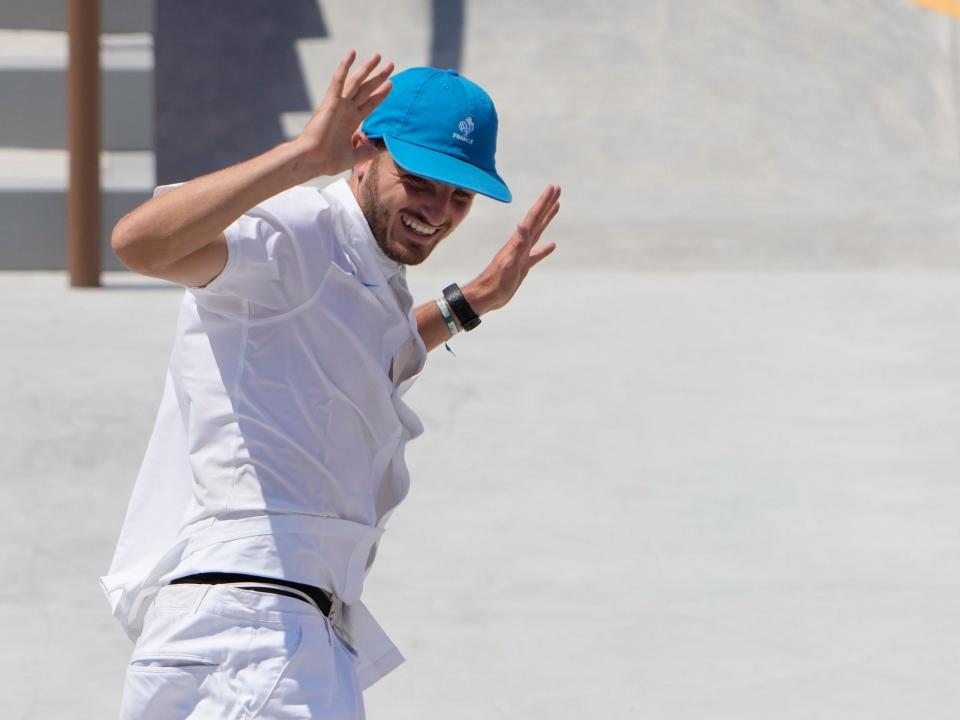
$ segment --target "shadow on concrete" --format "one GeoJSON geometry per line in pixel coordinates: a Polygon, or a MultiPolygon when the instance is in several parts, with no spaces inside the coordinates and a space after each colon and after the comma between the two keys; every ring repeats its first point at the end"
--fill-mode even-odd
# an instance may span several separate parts
{"type": "MultiPolygon", "coordinates": [[[[158,185],[186,180],[253,157],[286,139],[282,125],[282,113],[313,110],[296,49],[296,39],[329,37],[318,0],[246,0],[237,3],[232,0],[165,0],[157,3],[155,23],[156,167],[158,185]]],[[[466,11],[464,0],[432,0],[430,63],[431,67],[461,69],[466,11]]]]}
{"type": "Polygon", "coordinates": [[[158,2],[155,27],[156,137],[157,181],[161,184],[184,180],[245,160],[285,140],[280,118],[283,112],[311,110],[311,104],[294,45],[298,38],[328,36],[317,0],[244,0],[240,3],[233,0],[165,0],[158,2]]]}
{"type": "Polygon", "coordinates": [[[461,70],[464,28],[465,24],[465,0],[432,0],[432,25],[431,30],[430,67],[461,70]]]}

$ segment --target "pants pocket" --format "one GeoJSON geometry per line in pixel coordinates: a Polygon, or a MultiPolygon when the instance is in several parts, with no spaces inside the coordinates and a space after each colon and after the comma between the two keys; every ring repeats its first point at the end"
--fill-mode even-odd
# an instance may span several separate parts
{"type": "Polygon", "coordinates": [[[352,657],[333,633],[327,620],[319,615],[300,621],[301,636],[299,646],[286,663],[265,703],[260,707],[258,718],[301,717],[325,718],[331,720],[360,720],[364,717],[363,700],[357,681],[352,657]]]}
{"type": "Polygon", "coordinates": [[[242,718],[254,718],[259,716],[265,705],[275,692],[291,661],[300,651],[303,638],[303,631],[300,623],[288,622],[278,626],[261,626],[254,629],[250,644],[245,655],[244,665],[239,668],[235,678],[237,697],[243,699],[240,709],[242,718]]]}
{"type": "MultiPolygon", "coordinates": [[[[231,588],[217,593],[222,603],[209,602],[198,610],[167,608],[149,614],[127,670],[121,718],[138,720],[198,718],[241,720],[290,716],[284,708],[274,708],[269,702],[276,693],[283,694],[287,684],[298,686],[298,679],[287,677],[289,665],[299,665],[304,643],[302,621],[309,616],[303,613],[262,612],[258,617],[248,610],[254,601],[271,602],[273,598],[251,591],[231,588]],[[245,603],[239,610],[227,601],[235,595],[245,603]]],[[[330,651],[328,635],[324,630],[323,649],[330,651]]],[[[329,659],[311,658],[313,665],[319,659],[329,666],[329,659]]]]}
{"type": "Polygon", "coordinates": [[[210,681],[218,667],[216,663],[200,661],[196,658],[176,656],[153,656],[136,659],[128,667],[125,680],[120,716],[121,720],[171,720],[191,717],[203,698],[209,696],[205,687],[210,681]]]}
{"type": "Polygon", "coordinates": [[[165,670],[176,670],[189,672],[194,671],[202,672],[212,670],[219,666],[218,662],[208,657],[196,655],[167,653],[154,653],[150,654],[135,655],[130,662],[130,668],[136,671],[148,671],[161,672],[165,670]]]}

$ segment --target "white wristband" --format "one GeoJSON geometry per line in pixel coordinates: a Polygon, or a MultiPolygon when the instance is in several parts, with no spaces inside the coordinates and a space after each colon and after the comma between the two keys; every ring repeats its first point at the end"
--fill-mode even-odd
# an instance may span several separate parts
{"type": "Polygon", "coordinates": [[[442,297],[436,300],[436,304],[442,317],[446,324],[451,337],[457,334],[459,330],[448,304],[445,299],[442,297]]]}

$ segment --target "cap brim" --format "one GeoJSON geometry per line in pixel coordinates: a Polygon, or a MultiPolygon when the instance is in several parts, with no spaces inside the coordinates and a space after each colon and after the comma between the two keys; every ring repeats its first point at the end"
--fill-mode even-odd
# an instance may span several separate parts
{"type": "Polygon", "coordinates": [[[414,174],[434,181],[448,184],[507,203],[512,202],[512,195],[508,187],[496,173],[488,172],[464,161],[424,147],[385,135],[383,139],[396,164],[414,174]]]}

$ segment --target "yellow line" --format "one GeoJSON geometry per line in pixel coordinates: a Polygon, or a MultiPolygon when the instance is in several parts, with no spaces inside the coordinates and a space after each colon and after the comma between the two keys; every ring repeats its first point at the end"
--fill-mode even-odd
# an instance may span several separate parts
{"type": "Polygon", "coordinates": [[[915,5],[951,16],[960,18],[960,2],[953,0],[911,0],[915,5]]]}

